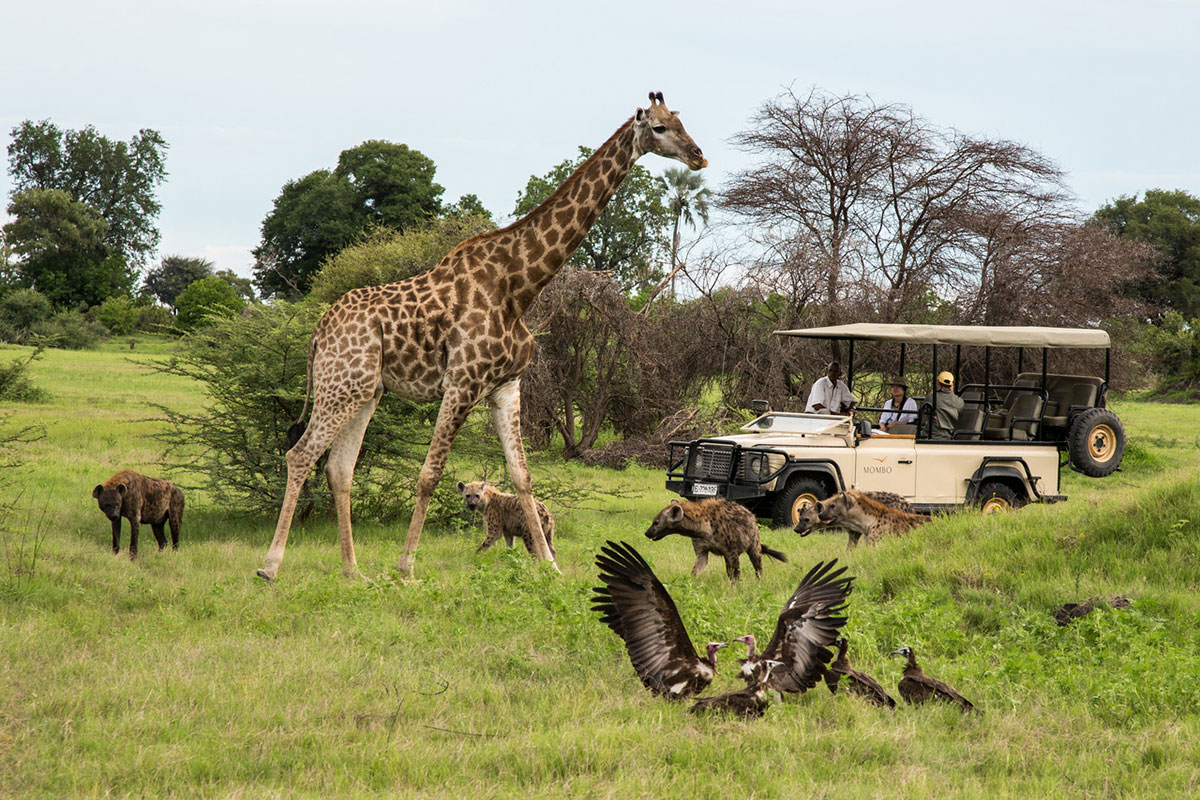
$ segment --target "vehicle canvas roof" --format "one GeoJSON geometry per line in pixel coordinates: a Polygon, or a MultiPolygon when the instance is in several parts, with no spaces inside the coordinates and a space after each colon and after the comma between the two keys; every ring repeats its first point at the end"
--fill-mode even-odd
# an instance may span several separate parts
{"type": "Polygon", "coordinates": [[[1107,332],[1098,329],[1025,326],[989,326],[855,323],[825,327],[775,331],[775,335],[825,339],[851,339],[900,342],[910,344],[962,345],[1004,347],[1087,348],[1110,348],[1110,338],[1107,332]]]}

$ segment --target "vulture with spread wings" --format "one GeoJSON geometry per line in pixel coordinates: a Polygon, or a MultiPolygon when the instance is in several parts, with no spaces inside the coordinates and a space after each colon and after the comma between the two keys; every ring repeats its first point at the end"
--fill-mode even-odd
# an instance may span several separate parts
{"type": "Polygon", "coordinates": [[[838,615],[845,610],[845,601],[852,589],[853,577],[841,577],[847,568],[835,569],[838,560],[820,562],[806,574],[778,617],[773,636],[761,653],[756,652],[756,639],[751,633],[734,640],[746,643],[748,651],[740,673],[749,683],[753,680],[760,662],[766,658],[782,664],[770,672],[769,687],[780,692],[801,693],[815,686],[822,677],[833,655],[829,648],[837,640],[839,629],[846,623],[846,617],[838,615]]]}
{"type": "Polygon", "coordinates": [[[608,541],[596,559],[602,586],[594,587],[593,610],[600,612],[602,621],[623,639],[634,668],[643,684],[655,694],[675,699],[697,694],[710,684],[716,673],[716,652],[727,644],[720,642],[708,642],[703,659],[697,654],[671,597],[643,557],[629,543],[608,541]]]}

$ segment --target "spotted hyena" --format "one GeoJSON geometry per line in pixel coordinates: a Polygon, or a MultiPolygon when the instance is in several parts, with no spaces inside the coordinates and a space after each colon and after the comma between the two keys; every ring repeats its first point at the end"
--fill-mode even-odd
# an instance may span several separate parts
{"type": "MultiPolygon", "coordinates": [[[[486,533],[484,541],[477,548],[476,553],[484,551],[503,535],[509,547],[513,546],[514,538],[519,536],[528,551],[536,557],[537,553],[517,495],[501,492],[485,480],[468,483],[458,482],[457,487],[468,509],[483,512],[486,533]]],[[[555,521],[543,503],[535,498],[535,505],[547,546],[553,558],[557,557],[553,542],[555,521]]]]}
{"type": "Polygon", "coordinates": [[[98,502],[99,508],[112,523],[112,550],[115,555],[119,550],[122,516],[130,520],[129,558],[136,558],[140,523],[150,523],[160,551],[166,547],[165,525],[169,522],[173,549],[178,549],[180,528],[184,504],[184,493],[174,484],[166,480],[149,477],[127,470],[116,473],[104,483],[96,486],[92,495],[98,502]]]}
{"type": "Polygon", "coordinates": [[[762,575],[762,555],[765,554],[782,562],[788,561],[786,555],[761,543],[756,520],[752,512],[739,504],[723,499],[715,498],[697,501],[674,501],[657,514],[645,535],[653,541],[658,541],[670,534],[679,534],[691,538],[696,558],[692,571],[693,576],[699,575],[706,567],[709,553],[715,553],[725,558],[727,575],[733,581],[740,579],[740,555],[746,553],[758,577],[762,575]]]}
{"type": "Polygon", "coordinates": [[[895,508],[872,497],[868,494],[854,490],[847,490],[832,496],[805,510],[794,530],[804,536],[819,527],[841,527],[849,533],[848,546],[855,546],[861,537],[866,536],[868,542],[874,542],[886,535],[903,533],[930,520],[928,516],[908,512],[895,508]]]}
{"type": "MultiPolygon", "coordinates": [[[[808,506],[801,510],[794,530],[802,536],[806,536],[814,531],[826,528],[838,527],[836,523],[822,521],[819,515],[820,503],[808,506]]],[[[890,507],[911,514],[916,512],[905,498],[895,493],[883,491],[869,491],[864,493],[870,498],[890,507]]]]}

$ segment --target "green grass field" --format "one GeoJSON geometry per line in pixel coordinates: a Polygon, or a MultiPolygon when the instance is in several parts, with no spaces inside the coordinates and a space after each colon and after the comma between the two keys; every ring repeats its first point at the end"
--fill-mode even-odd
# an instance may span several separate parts
{"type": "MultiPolygon", "coordinates": [[[[728,585],[719,561],[693,580],[691,544],[677,536],[652,544],[641,535],[652,515],[669,500],[661,473],[642,469],[613,472],[535,459],[535,479],[553,474],[610,493],[575,508],[556,508],[561,577],[516,549],[472,555],[483,534],[427,529],[416,564],[420,584],[402,584],[393,577],[406,525],[357,525],[356,544],[366,582],[342,579],[334,524],[323,518],[293,531],[279,580],[268,586],[257,577],[275,521],[232,514],[190,491],[180,551],[158,553],[147,526],[137,561],[111,555],[109,526],[90,497],[92,487],[123,467],[160,475],[150,401],[194,409],[205,402],[197,386],[138,366],[167,346],[150,340],[88,352],[48,351],[32,370],[49,403],[11,406],[8,426],[41,423],[47,436],[24,449],[25,466],[5,473],[2,500],[17,504],[0,525],[5,554],[0,579],[0,797],[478,797],[678,798],[1185,797],[1200,793],[1200,538],[1200,409],[1131,400],[1115,404],[1132,441],[1124,471],[1104,481],[1063,473],[1068,502],[985,519],[966,513],[941,518],[909,536],[846,553],[844,535],[799,536],[763,529],[764,541],[789,553],[790,564],[767,561],[764,579],[728,585]],[[588,610],[596,550],[607,538],[633,541],[671,590],[695,642],[769,632],[780,606],[806,569],[819,559],[843,558],[857,577],[847,625],[852,661],[894,691],[903,664],[886,653],[912,645],[928,672],[951,682],[982,710],[973,716],[934,706],[883,711],[820,687],[752,722],[694,718],[683,705],[657,700],[641,687],[618,639],[588,610]],[[1069,627],[1058,628],[1050,613],[1064,602],[1119,594],[1134,601],[1126,610],[1100,609],[1069,627]]],[[[737,645],[723,652],[712,692],[734,688],[737,645]]],[[[0,361],[25,351],[0,347],[0,361]]]]}

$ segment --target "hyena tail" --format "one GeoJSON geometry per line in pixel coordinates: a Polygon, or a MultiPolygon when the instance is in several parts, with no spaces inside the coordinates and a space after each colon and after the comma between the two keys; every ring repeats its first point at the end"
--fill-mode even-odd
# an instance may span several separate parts
{"type": "Polygon", "coordinates": [[[761,545],[761,550],[763,554],[785,563],[788,561],[787,557],[783,552],[770,548],[765,545],[761,545]]]}

